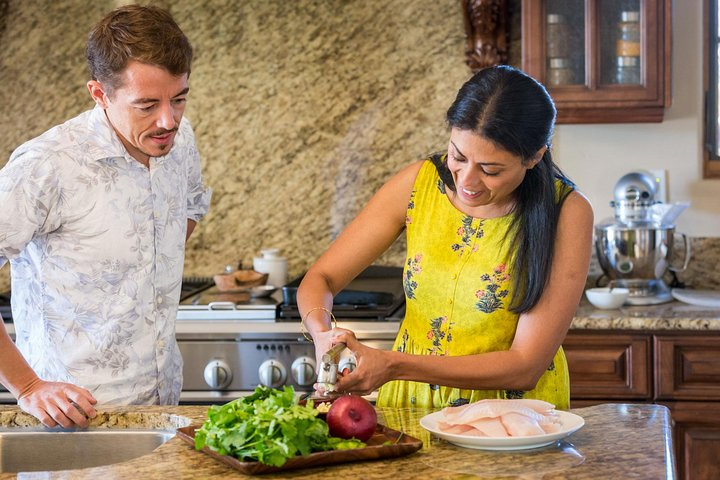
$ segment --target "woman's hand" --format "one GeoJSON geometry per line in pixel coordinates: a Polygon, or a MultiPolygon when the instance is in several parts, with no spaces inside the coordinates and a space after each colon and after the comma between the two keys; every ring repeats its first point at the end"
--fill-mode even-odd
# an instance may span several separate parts
{"type": "Polygon", "coordinates": [[[352,372],[339,376],[335,387],[338,392],[366,395],[370,394],[391,379],[388,367],[388,352],[366,346],[359,342],[352,331],[344,330],[334,338],[334,343],[345,343],[350,351],[355,355],[356,367],[352,372]]]}
{"type": "Polygon", "coordinates": [[[320,367],[322,356],[335,345],[340,342],[334,340],[340,334],[344,332],[353,333],[349,330],[338,328],[334,328],[324,332],[319,332],[314,335],[313,339],[315,346],[315,351],[317,367],[318,369],[320,367]]]}
{"type": "Polygon", "coordinates": [[[31,385],[19,396],[18,405],[21,409],[37,418],[44,425],[51,428],[59,425],[65,428],[71,428],[75,426],[86,428],[89,424],[89,419],[96,417],[96,412],[93,406],[97,401],[88,390],[71,384],[38,380],[31,385]]]}
{"type": "MultiPolygon", "coordinates": [[[[337,340],[340,334],[344,334],[346,333],[354,336],[353,332],[349,330],[340,328],[334,328],[324,332],[319,332],[314,335],[313,338],[315,346],[316,364],[316,373],[321,368],[322,358],[325,353],[338,343],[344,343],[337,340]]],[[[314,384],[314,388],[321,396],[325,394],[324,385],[318,384],[314,384]]],[[[342,373],[338,372],[338,378],[342,373]]]]}

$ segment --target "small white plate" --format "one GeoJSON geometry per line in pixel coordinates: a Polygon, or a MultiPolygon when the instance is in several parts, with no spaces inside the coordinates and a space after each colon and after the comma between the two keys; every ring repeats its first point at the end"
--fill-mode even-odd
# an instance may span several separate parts
{"type": "Polygon", "coordinates": [[[720,308],[720,291],[706,290],[678,289],[677,288],[671,290],[672,295],[676,300],[693,305],[714,308],[720,308]]]}
{"type": "Polygon", "coordinates": [[[562,411],[557,411],[562,427],[560,431],[554,433],[542,435],[510,437],[482,437],[447,433],[437,429],[437,423],[443,419],[444,415],[442,411],[438,411],[423,417],[419,422],[422,427],[435,435],[451,443],[461,447],[488,450],[520,450],[537,448],[551,444],[558,440],[570,435],[582,427],[585,423],[583,418],[573,413],[562,411]]]}

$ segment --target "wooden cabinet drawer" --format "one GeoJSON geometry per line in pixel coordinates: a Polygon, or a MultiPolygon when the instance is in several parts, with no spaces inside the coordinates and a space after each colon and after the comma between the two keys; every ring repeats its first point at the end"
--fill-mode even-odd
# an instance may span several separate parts
{"type": "Polygon", "coordinates": [[[675,335],[671,337],[656,336],[655,341],[656,359],[655,357],[656,385],[655,390],[657,399],[693,400],[720,400],[720,336],[715,335],[703,336],[681,336],[675,335]]]}
{"type": "Polygon", "coordinates": [[[572,332],[568,334],[563,344],[568,363],[570,377],[571,395],[572,399],[647,399],[651,398],[650,353],[650,335],[613,335],[572,332]]]}
{"type": "Polygon", "coordinates": [[[671,409],[673,421],[673,439],[679,480],[693,480],[716,479],[720,478],[720,462],[716,459],[720,458],[720,403],[712,402],[661,402],[671,409]]]}

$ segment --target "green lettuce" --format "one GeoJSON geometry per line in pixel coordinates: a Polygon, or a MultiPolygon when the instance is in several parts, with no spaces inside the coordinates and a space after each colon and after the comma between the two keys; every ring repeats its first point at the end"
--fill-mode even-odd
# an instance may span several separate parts
{"type": "Polygon", "coordinates": [[[270,466],[282,466],[288,459],[298,455],[306,455],[317,451],[340,450],[365,447],[365,443],[355,439],[348,440],[330,436],[327,423],[317,417],[318,413],[311,400],[305,405],[299,405],[293,388],[287,385],[282,391],[259,385],[251,395],[234,400],[224,405],[212,405],[208,411],[208,418],[195,433],[195,448],[200,450],[206,446],[219,454],[232,456],[242,461],[257,461],[270,466]]]}

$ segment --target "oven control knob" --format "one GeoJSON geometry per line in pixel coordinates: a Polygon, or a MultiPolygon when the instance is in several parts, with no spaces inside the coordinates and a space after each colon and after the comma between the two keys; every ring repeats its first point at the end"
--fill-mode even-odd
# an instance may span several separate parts
{"type": "Polygon", "coordinates": [[[204,370],[204,378],[208,386],[214,389],[221,389],[226,387],[232,382],[232,371],[229,365],[225,362],[221,360],[214,360],[207,364],[204,370]]]}
{"type": "Polygon", "coordinates": [[[280,361],[273,359],[268,359],[261,364],[259,368],[259,375],[260,383],[268,387],[276,388],[282,386],[285,382],[287,378],[287,372],[285,366],[280,361]]]}
{"type": "Polygon", "coordinates": [[[306,356],[295,358],[291,366],[291,373],[296,383],[301,386],[308,386],[314,384],[316,380],[316,361],[310,357],[306,356]]]}

